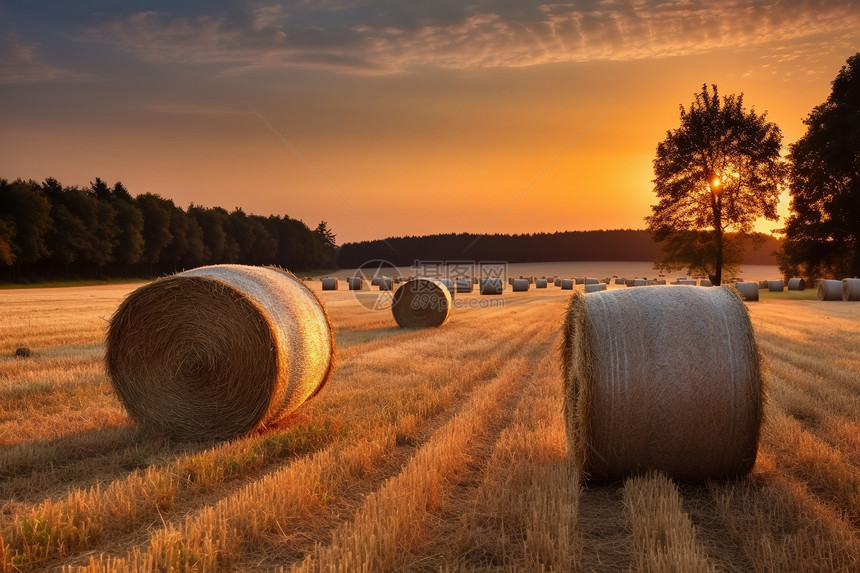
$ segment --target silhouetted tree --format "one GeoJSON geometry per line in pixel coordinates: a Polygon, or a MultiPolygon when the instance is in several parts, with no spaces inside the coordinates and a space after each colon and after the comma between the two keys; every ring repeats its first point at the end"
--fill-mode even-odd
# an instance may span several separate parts
{"type": "Polygon", "coordinates": [[[771,220],[777,220],[778,196],[786,181],[786,166],[780,156],[782,135],[778,126],[766,120],[766,113],[759,115],[754,110],[746,111],[743,105],[743,94],[720,97],[715,84],[711,94],[705,84],[688,110],[680,106],[680,128],[668,131],[666,139],[658,144],[654,167],[654,190],[659,200],[646,220],[655,240],[663,243],[664,256],[655,261],[655,267],[666,271],[703,266],[716,286],[721,284],[723,267],[726,261],[725,233],[731,230],[744,234],[751,232],[755,221],[761,217],[771,220]],[[695,248],[685,242],[671,239],[675,234],[711,230],[712,245],[695,248]]]}
{"type": "Polygon", "coordinates": [[[47,240],[52,224],[50,213],[51,206],[38,184],[33,181],[25,182],[19,179],[9,183],[4,179],[0,179],[0,219],[4,222],[5,232],[11,235],[11,241],[7,241],[12,254],[13,277],[16,276],[20,267],[38,262],[51,253],[47,240]]]}
{"type": "Polygon", "coordinates": [[[170,232],[171,215],[175,207],[172,201],[163,198],[156,194],[146,193],[138,196],[135,201],[136,205],[141,212],[144,220],[143,234],[144,242],[144,252],[142,261],[149,264],[151,268],[159,262],[162,253],[173,237],[170,232]]]}
{"type": "Polygon", "coordinates": [[[815,107],[804,121],[807,127],[806,133],[790,147],[791,214],[786,223],[783,250],[778,256],[780,269],[785,275],[801,275],[813,280],[822,276],[841,278],[845,276],[860,276],[860,160],[860,52],[848,59],[832,83],[832,91],[825,102],[815,107]]]}

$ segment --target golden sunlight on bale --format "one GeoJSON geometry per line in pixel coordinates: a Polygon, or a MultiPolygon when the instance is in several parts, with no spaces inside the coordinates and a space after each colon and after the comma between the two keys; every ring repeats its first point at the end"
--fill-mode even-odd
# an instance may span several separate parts
{"type": "Polygon", "coordinates": [[[860,301],[860,279],[856,278],[846,278],[842,280],[843,290],[843,295],[842,297],[844,301],[860,301]]]}
{"type": "Polygon", "coordinates": [[[528,280],[524,279],[514,279],[512,283],[512,288],[513,292],[527,292],[530,286],[528,280]]]}
{"type": "Polygon", "coordinates": [[[111,318],[106,339],[106,365],[114,389],[132,418],[150,431],[182,439],[228,439],[274,423],[295,410],[324,387],[332,367],[333,337],[327,314],[313,293],[290,273],[276,269],[235,265],[219,265],[195,269],[149,283],[128,295],[111,318]]]}
{"type": "Polygon", "coordinates": [[[322,286],[322,290],[327,291],[338,290],[338,278],[322,278],[321,280],[322,286]]]}
{"type": "Polygon", "coordinates": [[[480,295],[501,295],[503,292],[503,283],[501,278],[482,278],[479,285],[480,295]]]}
{"type": "Polygon", "coordinates": [[[734,285],[739,294],[744,301],[759,301],[759,291],[758,284],[754,282],[739,282],[734,285]]]}
{"type": "Polygon", "coordinates": [[[792,278],[788,280],[787,286],[787,290],[792,291],[800,291],[805,290],[805,280],[802,278],[792,278]]]}
{"type": "Polygon", "coordinates": [[[452,297],[449,289],[441,280],[429,278],[417,278],[404,283],[398,288],[393,297],[391,308],[395,320],[401,328],[425,328],[441,326],[448,318],[452,304],[452,297]]]}
{"type": "Polygon", "coordinates": [[[607,285],[604,283],[599,283],[597,284],[588,284],[584,285],[584,292],[587,293],[603,291],[607,290],[607,285]]]}
{"type": "Polygon", "coordinates": [[[592,478],[613,479],[657,469],[674,478],[689,480],[740,476],[749,472],[756,459],[763,404],[759,358],[752,326],[745,306],[734,291],[725,287],[710,289],[645,287],[633,289],[618,289],[590,295],[573,294],[567,313],[563,346],[565,416],[569,454],[592,478]],[[689,336],[689,324],[698,324],[697,336],[689,336]]]}
{"type": "Polygon", "coordinates": [[[778,280],[768,280],[768,290],[771,292],[783,292],[784,288],[784,283],[782,279],[778,280]]]}
{"type": "Polygon", "coordinates": [[[817,297],[819,301],[843,301],[843,282],[839,280],[828,280],[819,280],[817,287],[817,297]]]}

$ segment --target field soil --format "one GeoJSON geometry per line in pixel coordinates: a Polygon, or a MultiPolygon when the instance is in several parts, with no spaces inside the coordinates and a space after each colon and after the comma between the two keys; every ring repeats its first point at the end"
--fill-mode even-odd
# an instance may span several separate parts
{"type": "Polygon", "coordinates": [[[457,293],[449,322],[433,330],[399,329],[379,292],[321,291],[319,281],[311,281],[336,328],[336,370],[326,389],[279,427],[224,443],[181,443],[147,436],[137,429],[116,399],[103,365],[105,328],[112,313],[135,285],[1,291],[0,318],[0,571],[680,571],[857,571],[860,561],[860,304],[771,297],[748,305],[762,357],[767,397],[759,454],[752,474],[742,480],[678,483],[656,472],[601,485],[581,480],[580,470],[568,461],[562,403],[561,326],[570,292],[553,287],[492,297],[457,293]],[[30,349],[30,357],[14,356],[20,346],[30,349]]]}

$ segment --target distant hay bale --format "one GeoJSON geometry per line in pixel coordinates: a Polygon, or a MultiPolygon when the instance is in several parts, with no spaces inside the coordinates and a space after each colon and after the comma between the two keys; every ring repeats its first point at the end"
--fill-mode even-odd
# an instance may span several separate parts
{"type": "Polygon", "coordinates": [[[481,278],[479,285],[479,291],[481,295],[499,295],[503,294],[503,288],[504,286],[501,278],[481,278]]]}
{"type": "Polygon", "coordinates": [[[512,288],[513,292],[528,292],[530,285],[527,279],[514,279],[512,283],[512,288]]]}
{"type": "Polygon", "coordinates": [[[846,278],[842,280],[843,288],[843,301],[860,301],[860,279],[856,278],[846,278]]]}
{"type": "Polygon", "coordinates": [[[574,282],[572,279],[562,279],[561,284],[560,286],[562,290],[573,290],[574,282]]]}
{"type": "Polygon", "coordinates": [[[13,355],[18,358],[27,358],[31,357],[32,352],[29,347],[17,347],[13,355]]]}
{"type": "Polygon", "coordinates": [[[370,281],[371,286],[376,286],[378,287],[382,278],[383,277],[377,276],[375,276],[371,278],[371,283],[370,281]]]}
{"type": "Polygon", "coordinates": [[[802,278],[789,278],[787,285],[787,290],[792,291],[800,291],[805,290],[805,280],[802,278]]]}
{"type": "Polygon", "coordinates": [[[817,297],[819,301],[843,301],[843,282],[839,280],[818,280],[817,297]]]}
{"type": "Polygon", "coordinates": [[[783,292],[784,286],[783,280],[768,280],[768,290],[771,292],[783,292]]]}
{"type": "Polygon", "coordinates": [[[597,284],[588,284],[584,285],[584,292],[587,293],[603,291],[607,290],[607,285],[604,283],[599,283],[597,284]]]}
{"type": "Polygon", "coordinates": [[[600,281],[596,278],[593,278],[589,277],[584,279],[584,284],[588,285],[589,284],[599,284],[600,281]]]}
{"type": "Polygon", "coordinates": [[[473,283],[471,279],[457,279],[455,285],[455,289],[457,293],[471,293],[473,289],[473,283]]]}
{"type": "Polygon", "coordinates": [[[769,281],[767,280],[760,280],[758,283],[758,288],[761,289],[768,289],[769,287],[769,281]]]}
{"type": "Polygon", "coordinates": [[[379,277],[378,286],[378,291],[392,291],[392,279],[388,277],[379,277]]]}
{"type": "Polygon", "coordinates": [[[449,292],[452,297],[455,295],[456,291],[455,285],[453,279],[443,278],[439,278],[435,280],[437,280],[443,284],[447,288],[449,292]]]}
{"type": "Polygon", "coordinates": [[[656,282],[657,285],[666,285],[667,283],[666,279],[658,279],[656,282]]]}
{"type": "Polygon", "coordinates": [[[391,309],[395,320],[401,328],[428,328],[441,326],[448,318],[453,300],[448,286],[438,279],[420,277],[403,283],[394,294],[392,301],[391,309]]]}
{"type": "Polygon", "coordinates": [[[739,282],[734,285],[743,300],[748,301],[759,301],[759,291],[758,284],[754,282],[739,282]]]}
{"type": "Polygon", "coordinates": [[[713,286],[712,282],[708,279],[701,279],[699,283],[699,286],[706,287],[711,287],[713,286]]]}
{"type": "Polygon", "coordinates": [[[536,279],[535,284],[535,288],[538,289],[545,289],[548,287],[548,283],[547,279],[543,278],[544,279],[536,279]]]}
{"type": "Polygon", "coordinates": [[[626,280],[625,278],[615,278],[614,283],[616,285],[624,285],[626,280]]]}
{"type": "Polygon", "coordinates": [[[647,286],[647,282],[646,279],[628,279],[626,282],[626,286],[631,287],[638,287],[647,286]]]}
{"type": "Polygon", "coordinates": [[[334,290],[338,290],[338,278],[331,278],[327,277],[321,279],[322,285],[322,290],[327,291],[334,290]]]}
{"type": "Polygon", "coordinates": [[[361,277],[351,277],[347,279],[348,289],[351,290],[358,290],[358,291],[362,290],[363,285],[363,281],[361,277]]]}
{"type": "Polygon", "coordinates": [[[114,389],[132,418],[152,432],[182,439],[229,439],[272,424],[290,414],[323,388],[332,369],[333,336],[326,312],[312,292],[290,273],[276,269],[236,265],[219,265],[199,268],[157,280],[130,293],[112,316],[106,338],[105,362],[114,389]]]}
{"type": "Polygon", "coordinates": [[[560,287],[562,283],[562,279],[558,278],[555,278],[553,282],[554,286],[559,287],[560,287]]]}
{"type": "Polygon", "coordinates": [[[681,285],[692,286],[696,286],[698,282],[694,279],[688,279],[684,278],[682,279],[677,279],[676,284],[681,285]]]}
{"type": "Polygon", "coordinates": [[[617,479],[655,469],[673,478],[687,480],[740,476],[749,472],[755,462],[763,408],[762,387],[758,354],[753,330],[746,308],[735,292],[726,287],[710,289],[645,287],[634,289],[617,289],[591,295],[573,294],[567,313],[563,340],[564,400],[569,458],[581,464],[586,475],[600,479],[617,479]],[[688,325],[699,324],[696,336],[690,336],[688,325]]]}

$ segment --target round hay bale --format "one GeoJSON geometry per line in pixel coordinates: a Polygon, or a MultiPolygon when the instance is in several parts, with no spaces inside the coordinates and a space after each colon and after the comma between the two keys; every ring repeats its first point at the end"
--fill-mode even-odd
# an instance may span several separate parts
{"type": "Polygon", "coordinates": [[[322,285],[322,291],[338,290],[338,278],[333,278],[327,277],[321,279],[322,285]]]}
{"type": "Polygon", "coordinates": [[[501,295],[503,292],[503,283],[501,278],[480,278],[479,290],[481,295],[501,295]]]}
{"type": "Polygon", "coordinates": [[[768,290],[771,292],[783,292],[784,286],[783,280],[768,280],[768,290]]]}
{"type": "Polygon", "coordinates": [[[787,286],[787,290],[792,291],[800,291],[805,290],[805,280],[802,278],[792,278],[788,280],[787,286]]]}
{"type": "Polygon", "coordinates": [[[382,278],[383,277],[377,276],[373,276],[371,279],[371,283],[370,281],[371,286],[376,286],[378,287],[382,278]]]}
{"type": "Polygon", "coordinates": [[[29,347],[17,347],[13,355],[17,358],[27,358],[31,357],[32,352],[29,347]]]}
{"type": "Polygon", "coordinates": [[[607,290],[607,285],[604,283],[599,283],[597,284],[588,284],[584,285],[584,292],[589,293],[603,291],[607,290]]]}
{"type": "Polygon", "coordinates": [[[555,278],[553,281],[554,286],[559,287],[561,286],[562,281],[563,280],[559,278],[555,278]]]}
{"type": "Polygon", "coordinates": [[[195,269],[157,280],[130,293],[112,316],[106,338],[105,363],[115,391],[132,418],[150,431],[182,439],[227,439],[270,425],[290,414],[323,388],[331,372],[334,343],[332,330],[326,312],[312,292],[291,274],[280,269],[234,265],[217,265],[195,269]]]}
{"type": "Polygon", "coordinates": [[[513,292],[528,292],[530,284],[527,279],[514,279],[512,284],[512,288],[513,292]]]}
{"type": "Polygon", "coordinates": [[[535,284],[535,288],[538,289],[545,289],[548,287],[548,283],[547,279],[536,279],[535,284]]]}
{"type": "Polygon", "coordinates": [[[838,280],[818,280],[817,297],[819,301],[839,301],[843,300],[843,282],[838,280]]]}
{"type": "Polygon", "coordinates": [[[591,295],[574,294],[567,312],[563,339],[564,403],[569,457],[581,464],[586,475],[600,479],[617,479],[651,470],[661,471],[673,478],[685,480],[740,476],[749,472],[756,459],[763,404],[759,357],[747,309],[734,291],[726,287],[712,289],[643,287],[635,289],[617,289],[591,295]],[[700,325],[696,336],[689,336],[689,323],[700,325]]]}
{"type": "Polygon", "coordinates": [[[392,279],[388,277],[379,277],[378,286],[378,291],[392,291],[392,279]]]}
{"type": "Polygon", "coordinates": [[[473,289],[473,284],[472,280],[468,279],[457,279],[455,285],[455,289],[457,293],[471,293],[473,289]]]}
{"type": "Polygon", "coordinates": [[[584,284],[599,284],[599,279],[590,277],[584,279],[584,284]]]}
{"type": "Polygon", "coordinates": [[[846,278],[842,280],[843,288],[843,301],[860,301],[860,279],[856,278],[846,278]]]}
{"type": "Polygon", "coordinates": [[[713,286],[712,282],[708,279],[701,279],[699,283],[699,286],[704,287],[711,287],[713,286]]]}
{"type": "Polygon", "coordinates": [[[770,288],[767,280],[760,280],[758,283],[758,288],[761,290],[770,288]]]}
{"type": "Polygon", "coordinates": [[[362,290],[363,285],[363,281],[361,277],[351,277],[347,279],[347,281],[349,290],[358,290],[358,291],[362,290]]]}
{"type": "Polygon", "coordinates": [[[444,278],[440,278],[435,280],[437,280],[443,284],[448,290],[452,297],[456,294],[456,290],[453,279],[444,278]]]}
{"type": "Polygon", "coordinates": [[[450,289],[439,279],[420,277],[403,283],[394,294],[392,301],[391,309],[395,320],[401,328],[427,328],[440,326],[447,320],[453,303],[450,289]]]}
{"type": "Polygon", "coordinates": [[[740,296],[745,301],[759,301],[759,291],[758,284],[754,282],[739,282],[734,285],[740,296]]]}
{"type": "Polygon", "coordinates": [[[561,282],[560,286],[562,290],[573,290],[574,282],[573,280],[569,279],[562,279],[561,282]]]}

